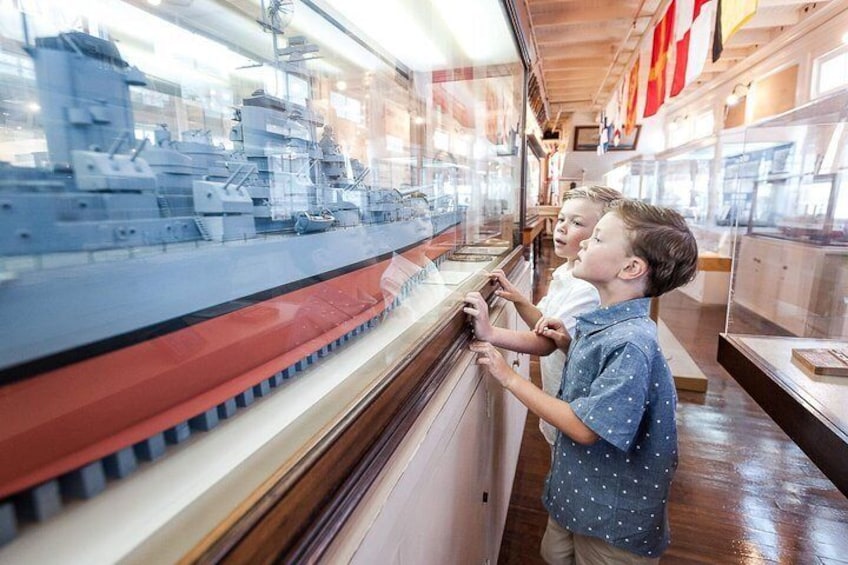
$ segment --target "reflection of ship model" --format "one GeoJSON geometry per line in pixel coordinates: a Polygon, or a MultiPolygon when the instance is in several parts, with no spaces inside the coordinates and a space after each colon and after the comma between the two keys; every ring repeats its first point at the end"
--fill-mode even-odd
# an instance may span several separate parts
{"type": "Polygon", "coordinates": [[[0,165],[0,312],[0,411],[5,419],[0,441],[0,540],[14,536],[15,519],[43,519],[60,509],[62,496],[90,497],[105,487],[105,477],[121,477],[134,470],[138,459],[156,459],[168,444],[182,441],[194,430],[207,430],[287,377],[373,324],[410,286],[381,286],[382,273],[394,254],[422,264],[439,258],[454,246],[462,212],[454,207],[436,209],[421,198],[364,186],[367,169],[344,158],[327,127],[320,143],[313,141],[322,121],[310,108],[258,92],[244,101],[231,134],[238,151],[229,154],[198,132],[174,142],[163,129],[152,147],[129,143],[134,128],[127,85],[145,84],[141,72],[128,66],[111,43],[78,32],[40,39],[28,50],[35,62],[51,165],[50,169],[0,165]]]}

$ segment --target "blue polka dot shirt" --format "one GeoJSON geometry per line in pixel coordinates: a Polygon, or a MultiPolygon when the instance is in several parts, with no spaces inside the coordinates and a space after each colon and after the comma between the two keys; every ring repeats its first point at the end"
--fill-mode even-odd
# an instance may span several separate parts
{"type": "Polygon", "coordinates": [[[677,463],[677,439],[675,419],[676,395],[672,376],[658,343],[656,326],[648,316],[650,298],[643,298],[620,303],[579,316],[558,397],[568,402],[579,419],[601,437],[591,446],[580,445],[560,432],[557,436],[551,470],[546,481],[543,503],[557,524],[574,532],[599,538],[613,546],[647,557],[658,557],[669,544],[667,505],[670,486],[677,463]]]}

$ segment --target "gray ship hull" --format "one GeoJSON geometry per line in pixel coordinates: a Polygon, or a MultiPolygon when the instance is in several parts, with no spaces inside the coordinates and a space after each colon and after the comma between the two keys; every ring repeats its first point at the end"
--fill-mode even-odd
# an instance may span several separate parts
{"type": "Polygon", "coordinates": [[[23,259],[8,260],[0,294],[0,370],[98,342],[217,307],[232,311],[241,299],[299,283],[303,285],[328,279],[328,273],[345,270],[421,243],[460,222],[458,211],[426,218],[344,228],[301,236],[290,234],[223,243],[202,242],[178,244],[163,248],[111,251],[122,260],[99,259],[95,254],[70,254],[56,257],[56,261],[88,261],[83,264],[52,268],[46,264],[16,272],[14,265],[26,263],[23,259]]]}

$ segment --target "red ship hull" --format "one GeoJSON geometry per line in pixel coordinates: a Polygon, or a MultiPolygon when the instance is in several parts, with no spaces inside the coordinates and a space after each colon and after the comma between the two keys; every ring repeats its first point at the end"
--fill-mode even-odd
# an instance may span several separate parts
{"type": "MultiPolygon", "coordinates": [[[[219,405],[323,349],[381,314],[394,302],[399,285],[389,288],[380,282],[391,260],[387,259],[344,274],[107,354],[94,357],[0,388],[0,410],[4,422],[0,436],[0,499],[15,494],[101,459],[176,426],[219,405]]],[[[454,248],[459,228],[454,228],[402,254],[410,262],[423,266],[454,248]]]]}

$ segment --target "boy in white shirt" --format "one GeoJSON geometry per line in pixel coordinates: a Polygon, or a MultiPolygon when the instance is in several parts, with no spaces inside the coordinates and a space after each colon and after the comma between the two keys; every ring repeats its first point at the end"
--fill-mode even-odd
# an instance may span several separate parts
{"type": "MultiPolygon", "coordinates": [[[[540,356],[543,390],[550,395],[556,395],[559,389],[566,357],[553,340],[541,334],[551,318],[561,320],[568,332],[573,332],[576,322],[575,316],[596,309],[599,304],[599,296],[595,287],[585,281],[573,277],[571,271],[583,240],[588,239],[608,204],[623,197],[617,190],[601,186],[577,187],[566,192],[553,235],[554,251],[558,257],[566,259],[565,263],[555,270],[546,295],[535,306],[512,285],[502,271],[496,270],[489,275],[503,287],[494,294],[514,303],[517,311],[526,324],[533,329],[529,331],[514,331],[495,327],[490,323],[487,304],[480,293],[472,292],[466,296],[468,307],[464,310],[472,318],[476,339],[489,342],[498,347],[540,356]]],[[[548,443],[553,447],[557,429],[540,419],[540,429],[548,443]]]]}

